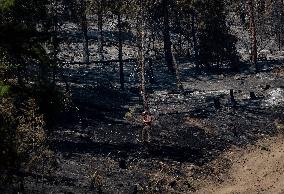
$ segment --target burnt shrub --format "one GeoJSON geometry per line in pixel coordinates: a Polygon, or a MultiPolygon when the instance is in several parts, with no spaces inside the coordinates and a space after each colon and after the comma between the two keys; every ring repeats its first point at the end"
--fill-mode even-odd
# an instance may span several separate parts
{"type": "Polygon", "coordinates": [[[0,130],[1,139],[0,142],[1,145],[0,150],[0,157],[3,158],[0,162],[0,166],[5,168],[8,167],[13,167],[19,166],[22,161],[28,160],[31,153],[36,152],[36,150],[43,146],[46,137],[44,129],[45,125],[44,119],[42,114],[40,113],[37,105],[35,99],[26,96],[22,96],[8,95],[10,96],[1,97],[0,102],[0,123],[1,121],[0,130]]]}

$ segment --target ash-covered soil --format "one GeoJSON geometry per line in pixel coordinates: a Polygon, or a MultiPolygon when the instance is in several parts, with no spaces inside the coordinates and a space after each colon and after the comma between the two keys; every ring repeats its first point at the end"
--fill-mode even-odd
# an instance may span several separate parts
{"type": "Polygon", "coordinates": [[[149,145],[140,142],[140,135],[143,124],[140,114],[143,110],[138,86],[137,77],[130,80],[133,69],[126,67],[126,75],[130,75],[124,91],[118,90],[116,84],[117,74],[112,75],[108,69],[94,66],[89,66],[81,70],[74,66],[66,66],[64,70],[68,78],[71,87],[72,97],[77,110],[62,118],[61,122],[52,131],[48,139],[48,153],[42,159],[36,160],[29,169],[23,169],[14,175],[15,183],[0,191],[8,193],[20,190],[24,193],[194,193],[203,187],[203,182],[209,179],[221,183],[226,180],[228,171],[234,162],[230,157],[224,157],[224,153],[233,148],[244,149],[262,139],[282,133],[284,122],[284,75],[283,62],[280,61],[262,66],[264,70],[258,73],[246,70],[236,74],[228,73],[220,75],[212,74],[203,74],[195,77],[191,64],[185,63],[180,64],[183,91],[178,90],[174,83],[175,79],[170,77],[163,66],[155,65],[154,70],[155,82],[147,85],[150,110],[154,118],[149,145]],[[234,100],[229,95],[233,88],[234,100]],[[252,91],[256,96],[250,96],[252,91]]]}

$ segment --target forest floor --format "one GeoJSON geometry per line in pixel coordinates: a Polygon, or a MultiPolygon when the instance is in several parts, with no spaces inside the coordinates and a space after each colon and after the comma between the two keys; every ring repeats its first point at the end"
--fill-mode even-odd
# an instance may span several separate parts
{"type": "Polygon", "coordinates": [[[227,174],[227,179],[222,183],[210,180],[204,184],[202,189],[201,189],[196,193],[203,194],[210,194],[214,193],[218,194],[241,193],[245,194],[258,193],[277,193],[279,194],[284,193],[284,140],[282,135],[280,136],[271,138],[263,139],[257,142],[257,144],[253,146],[249,146],[245,149],[231,148],[230,151],[226,152],[225,156],[231,159],[232,164],[227,174]]]}
{"type": "Polygon", "coordinates": [[[19,175],[22,179],[21,186],[26,193],[196,193],[281,193],[283,186],[283,164],[284,150],[282,134],[284,129],[284,63],[279,61],[268,63],[259,74],[249,70],[244,70],[240,73],[210,74],[195,75],[190,64],[184,63],[180,64],[181,74],[181,80],[185,91],[179,91],[174,83],[176,79],[169,77],[164,66],[154,65],[155,84],[147,83],[149,106],[154,118],[150,143],[145,145],[140,142],[140,136],[143,126],[141,115],[143,109],[136,76],[131,78],[132,67],[126,67],[126,90],[120,91],[117,87],[117,66],[110,69],[91,66],[85,67],[69,66],[64,69],[70,84],[73,101],[78,111],[64,116],[61,121],[52,131],[48,139],[49,150],[52,156],[22,171],[19,175]],[[235,103],[230,100],[230,89],[234,89],[235,103]],[[214,105],[214,99],[219,99],[220,103],[219,110],[214,105]],[[249,92],[254,92],[256,97],[252,99],[249,92]]]}

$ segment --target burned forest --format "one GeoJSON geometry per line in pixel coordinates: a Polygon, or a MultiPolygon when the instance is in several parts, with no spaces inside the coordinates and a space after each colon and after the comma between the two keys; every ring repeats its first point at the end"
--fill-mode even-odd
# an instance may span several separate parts
{"type": "Polygon", "coordinates": [[[271,0],[0,0],[0,193],[7,194],[82,194],[86,193],[111,194],[150,194],[154,193],[169,194],[194,193],[201,194],[271,194],[284,193],[284,0],[271,0]]]}

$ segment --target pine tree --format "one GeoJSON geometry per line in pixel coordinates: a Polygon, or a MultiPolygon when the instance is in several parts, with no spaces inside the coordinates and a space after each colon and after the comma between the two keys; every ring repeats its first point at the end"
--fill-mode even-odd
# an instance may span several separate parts
{"type": "Polygon", "coordinates": [[[46,70],[50,67],[50,60],[42,44],[48,40],[50,35],[38,27],[41,26],[45,23],[48,14],[46,9],[47,5],[47,1],[41,0],[37,1],[33,0],[29,0],[25,1],[21,0],[5,0],[0,3],[0,42],[1,62],[9,67],[10,75],[9,73],[10,78],[18,80],[18,84],[23,85],[25,80],[32,79],[36,81],[46,81],[47,71],[43,74],[39,72],[39,79],[35,78],[37,74],[27,74],[26,71],[27,66],[37,64],[39,71],[46,70]]]}
{"type": "Polygon", "coordinates": [[[223,64],[227,64],[237,69],[237,55],[235,45],[237,40],[234,36],[229,33],[229,28],[226,23],[226,12],[223,0],[204,0],[206,1],[199,2],[197,6],[200,16],[201,23],[199,27],[199,34],[198,57],[198,62],[206,67],[215,68],[219,71],[223,64]]]}

